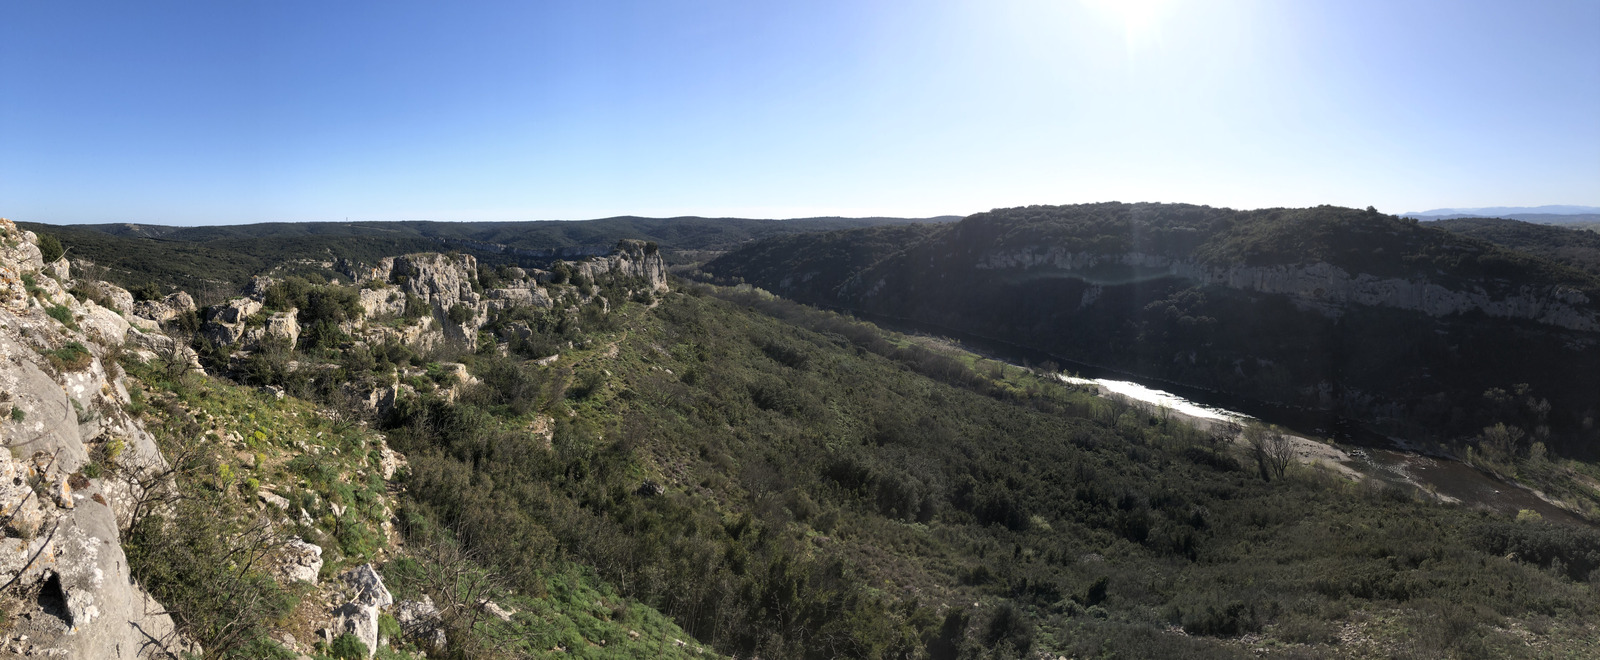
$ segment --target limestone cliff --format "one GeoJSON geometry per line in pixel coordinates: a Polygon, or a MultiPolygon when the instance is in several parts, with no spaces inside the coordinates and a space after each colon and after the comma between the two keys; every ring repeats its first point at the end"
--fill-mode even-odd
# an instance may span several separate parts
{"type": "Polygon", "coordinates": [[[112,356],[130,335],[142,335],[113,311],[68,294],[58,276],[68,275],[59,269],[46,274],[33,235],[0,218],[0,416],[0,439],[10,451],[0,455],[0,505],[6,530],[0,541],[0,598],[16,601],[22,610],[0,650],[11,654],[89,658],[140,658],[180,649],[170,617],[133,581],[119,541],[119,516],[126,515],[130,495],[127,485],[89,475],[85,469],[99,457],[132,472],[162,469],[166,463],[148,433],[124,408],[130,398],[112,356]]]}
{"type": "Polygon", "coordinates": [[[613,251],[604,256],[573,263],[573,272],[585,274],[594,282],[607,275],[614,275],[638,279],[650,291],[659,292],[667,290],[667,273],[664,259],[653,244],[636,240],[621,240],[613,251]]]}
{"type": "Polygon", "coordinates": [[[1458,289],[1423,278],[1408,279],[1349,272],[1328,262],[1261,266],[1238,264],[1211,267],[1195,259],[1134,252],[1107,254],[1068,251],[1056,246],[1038,246],[1024,249],[998,250],[982,254],[973,267],[978,270],[1021,273],[1034,278],[1052,274],[1078,277],[1097,283],[1105,266],[1125,267],[1110,283],[1127,283],[1131,278],[1152,279],[1162,276],[1175,276],[1202,284],[1223,286],[1253,292],[1287,295],[1330,316],[1337,316],[1347,304],[1388,307],[1439,316],[1477,312],[1493,317],[1521,319],[1574,330],[1600,331],[1600,310],[1581,289],[1559,284],[1538,286],[1524,285],[1497,295],[1481,285],[1458,289]]]}

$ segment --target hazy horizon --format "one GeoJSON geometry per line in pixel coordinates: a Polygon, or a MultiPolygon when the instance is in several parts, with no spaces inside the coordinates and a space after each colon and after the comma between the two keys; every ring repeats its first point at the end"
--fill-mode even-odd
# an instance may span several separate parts
{"type": "Polygon", "coordinates": [[[8,91],[0,110],[0,217],[55,224],[125,223],[179,225],[317,221],[510,221],[615,217],[931,217],[1034,204],[1152,201],[1246,208],[1331,204],[1399,213],[1438,208],[1600,204],[1600,4],[1589,2],[1304,2],[1160,0],[1024,0],[995,3],[824,2],[782,6],[742,3],[343,3],[6,4],[0,7],[0,84],[8,91]]]}

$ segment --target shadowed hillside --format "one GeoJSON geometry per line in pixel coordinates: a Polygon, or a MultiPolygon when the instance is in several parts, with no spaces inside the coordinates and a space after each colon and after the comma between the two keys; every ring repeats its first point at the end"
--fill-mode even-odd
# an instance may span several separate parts
{"type": "Polygon", "coordinates": [[[1463,218],[1434,221],[1431,225],[1451,232],[1484,240],[1506,248],[1538,256],[1600,276],[1600,233],[1585,229],[1494,218],[1463,218]]]}
{"type": "Polygon", "coordinates": [[[1574,267],[1431,226],[1367,211],[1329,207],[1244,211],[1187,205],[1113,204],[1005,209],[975,215],[957,223],[886,235],[878,230],[780,237],[728,254],[705,267],[715,278],[736,278],[796,299],[838,306],[1024,344],[1071,359],[1258,400],[1360,419],[1385,430],[1436,438],[1470,437],[1495,420],[1484,393],[1525,383],[1553,405],[1545,420],[1552,444],[1585,453],[1595,446],[1600,357],[1595,351],[1600,279],[1574,267]]]}

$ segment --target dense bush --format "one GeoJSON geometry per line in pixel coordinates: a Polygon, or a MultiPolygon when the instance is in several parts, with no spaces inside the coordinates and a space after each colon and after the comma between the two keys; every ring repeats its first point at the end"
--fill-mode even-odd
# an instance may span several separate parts
{"type": "Polygon", "coordinates": [[[65,251],[61,242],[54,234],[38,233],[37,236],[39,249],[44,262],[48,264],[56,261],[62,257],[65,251]]]}
{"type": "Polygon", "coordinates": [[[1592,529],[1563,524],[1532,522],[1500,522],[1484,523],[1473,528],[1468,537],[1477,548],[1490,555],[1504,555],[1560,573],[1576,581],[1586,581],[1600,564],[1600,533],[1592,529]]]}

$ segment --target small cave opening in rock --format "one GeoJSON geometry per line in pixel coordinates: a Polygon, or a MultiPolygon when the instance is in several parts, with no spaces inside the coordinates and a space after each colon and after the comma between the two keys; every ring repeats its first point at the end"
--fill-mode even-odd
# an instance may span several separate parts
{"type": "Polygon", "coordinates": [[[40,585],[36,603],[44,613],[60,619],[68,626],[72,625],[71,615],[68,608],[66,595],[62,586],[59,574],[53,573],[40,585]]]}

